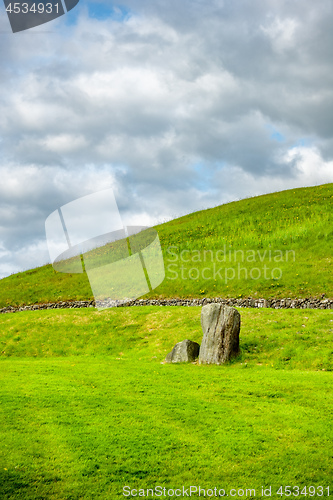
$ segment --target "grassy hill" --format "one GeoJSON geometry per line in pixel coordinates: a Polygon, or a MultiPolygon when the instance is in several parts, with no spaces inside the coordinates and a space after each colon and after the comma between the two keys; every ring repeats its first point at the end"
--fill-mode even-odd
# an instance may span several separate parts
{"type": "MultiPolygon", "coordinates": [[[[318,297],[325,293],[327,297],[333,297],[332,250],[333,240],[333,183],[315,187],[294,189],[230,203],[191,214],[157,226],[164,257],[166,276],[162,284],[145,297],[154,298],[215,296],[230,297],[246,296],[271,297],[318,297]]],[[[42,267],[14,275],[0,280],[0,307],[66,300],[83,300],[94,298],[86,274],[68,274],[56,272],[50,264],[42,267]]]]}

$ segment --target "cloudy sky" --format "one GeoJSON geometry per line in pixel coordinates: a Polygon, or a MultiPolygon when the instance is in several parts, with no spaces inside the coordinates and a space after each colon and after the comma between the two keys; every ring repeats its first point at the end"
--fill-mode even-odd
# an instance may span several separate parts
{"type": "Polygon", "coordinates": [[[0,277],[49,262],[44,223],[49,214],[64,204],[99,190],[113,188],[124,223],[152,224],[187,213],[245,197],[291,188],[333,182],[333,4],[331,0],[172,0],[125,0],[121,3],[81,0],[78,6],[65,16],[37,28],[13,34],[2,1],[0,11],[0,277]]]}

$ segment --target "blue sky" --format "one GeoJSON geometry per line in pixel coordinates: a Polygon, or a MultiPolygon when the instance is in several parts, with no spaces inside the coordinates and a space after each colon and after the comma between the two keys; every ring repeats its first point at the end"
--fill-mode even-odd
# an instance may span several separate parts
{"type": "Polygon", "coordinates": [[[67,14],[66,24],[76,24],[81,14],[87,12],[89,17],[95,19],[103,21],[103,20],[110,19],[117,22],[124,22],[130,18],[131,14],[131,10],[125,6],[120,4],[115,3],[98,1],[90,2],[84,0],[80,0],[79,4],[67,14]]]}

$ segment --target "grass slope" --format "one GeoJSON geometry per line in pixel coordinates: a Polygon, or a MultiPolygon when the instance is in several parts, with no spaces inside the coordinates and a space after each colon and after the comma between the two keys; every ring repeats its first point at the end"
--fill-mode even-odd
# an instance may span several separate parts
{"type": "MultiPolygon", "coordinates": [[[[333,235],[332,223],[333,219],[333,183],[316,187],[295,189],[247,199],[191,214],[157,226],[164,256],[166,276],[162,284],[147,296],[156,298],[214,296],[232,297],[239,296],[286,297],[328,296],[333,297],[332,251],[333,235]]],[[[65,274],[54,271],[51,265],[13,275],[0,281],[0,306],[93,298],[86,274],[65,274]]]]}
{"type": "MultiPolygon", "coordinates": [[[[201,307],[164,307],[145,306],[129,308],[113,308],[101,311],[93,309],[71,309],[40,311],[31,311],[12,314],[0,315],[0,358],[24,357],[107,356],[112,360],[141,358],[148,361],[152,359],[163,360],[176,342],[186,338],[201,343],[202,333],[200,322],[201,307]]],[[[236,362],[254,366],[261,365],[284,369],[333,370],[333,310],[311,310],[240,309],[242,321],[241,334],[242,338],[241,345],[242,353],[236,362]]]]}
{"type": "Polygon", "coordinates": [[[332,489],[333,430],[332,426],[333,310],[242,310],[241,356],[227,366],[169,365],[160,363],[174,343],[185,338],[201,341],[200,308],[165,308],[143,307],[105,310],[66,310],[27,312],[0,316],[1,355],[0,360],[0,499],[21,499],[82,500],[123,498],[123,487],[127,485],[132,489],[162,487],[173,489],[182,487],[223,488],[230,497],[231,488],[257,491],[235,494],[235,498],[256,498],[261,496],[261,487],[272,487],[272,499],[281,498],[278,487],[291,485],[300,498],[322,495],[327,498],[332,489]]]}

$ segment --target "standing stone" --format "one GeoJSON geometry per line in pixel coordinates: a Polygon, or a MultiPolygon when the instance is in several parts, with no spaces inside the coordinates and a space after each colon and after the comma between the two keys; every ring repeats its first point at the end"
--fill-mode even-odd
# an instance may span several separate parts
{"type": "Polygon", "coordinates": [[[236,309],[222,304],[212,303],[202,307],[201,318],[201,324],[203,332],[203,339],[200,349],[199,360],[199,364],[222,364],[239,354],[240,314],[236,309]]]}
{"type": "Polygon", "coordinates": [[[166,362],[171,363],[192,362],[198,357],[200,348],[199,344],[190,340],[186,339],[181,342],[177,343],[172,350],[166,357],[166,362]]]}

